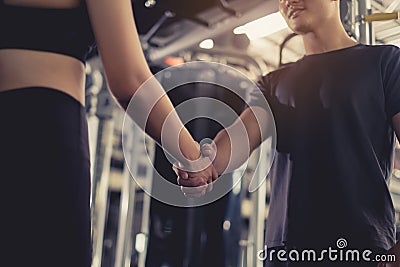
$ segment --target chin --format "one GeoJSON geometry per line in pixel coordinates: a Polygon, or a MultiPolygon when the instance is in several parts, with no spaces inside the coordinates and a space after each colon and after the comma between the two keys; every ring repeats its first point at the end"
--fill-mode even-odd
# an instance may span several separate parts
{"type": "Polygon", "coordinates": [[[289,28],[295,33],[300,35],[305,34],[306,34],[312,31],[310,27],[308,25],[304,24],[297,24],[291,23],[290,25],[289,23],[289,28]]]}

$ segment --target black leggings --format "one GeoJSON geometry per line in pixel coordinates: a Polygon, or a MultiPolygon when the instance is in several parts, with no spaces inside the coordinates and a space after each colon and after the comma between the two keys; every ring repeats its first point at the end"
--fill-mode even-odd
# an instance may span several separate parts
{"type": "Polygon", "coordinates": [[[0,93],[0,167],[1,187],[0,200],[1,216],[0,239],[4,248],[1,261],[11,266],[34,266],[49,267],[60,266],[89,267],[91,263],[90,216],[89,198],[90,194],[90,166],[85,108],[76,100],[63,92],[54,89],[37,87],[10,90],[0,93]]]}

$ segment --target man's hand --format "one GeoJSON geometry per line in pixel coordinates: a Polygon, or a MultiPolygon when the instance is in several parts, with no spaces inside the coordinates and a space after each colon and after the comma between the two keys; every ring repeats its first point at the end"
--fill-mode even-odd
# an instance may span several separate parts
{"type": "Polygon", "coordinates": [[[217,149],[215,143],[211,143],[213,144],[205,144],[201,146],[201,155],[204,157],[208,157],[212,162],[216,157],[217,149]]]}
{"type": "Polygon", "coordinates": [[[201,171],[197,172],[189,172],[185,171],[180,168],[175,164],[173,168],[178,177],[177,178],[178,184],[181,185],[181,189],[185,196],[190,197],[199,197],[204,196],[206,192],[210,192],[212,189],[212,181],[217,180],[218,175],[215,169],[211,164],[205,169],[201,171]]]}
{"type": "MultiPolygon", "coordinates": [[[[218,173],[209,159],[209,166],[203,170],[195,172],[191,172],[183,169],[179,163],[174,164],[173,168],[177,176],[177,180],[178,184],[182,186],[181,189],[185,196],[192,197],[198,197],[203,196],[206,192],[210,192],[212,189],[212,182],[218,178],[218,173]]],[[[212,158],[213,153],[211,145],[210,147],[203,145],[202,150],[202,154],[203,158],[212,158]]]]}

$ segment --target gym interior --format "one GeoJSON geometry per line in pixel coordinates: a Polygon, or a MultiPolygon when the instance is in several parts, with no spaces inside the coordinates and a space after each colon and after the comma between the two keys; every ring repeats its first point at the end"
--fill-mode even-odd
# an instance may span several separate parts
{"type": "MultiPolygon", "coordinates": [[[[109,92],[98,54],[94,49],[86,65],[86,109],[88,122],[91,158],[91,192],[93,267],[242,267],[258,267],[264,265],[258,252],[264,248],[265,223],[268,219],[270,192],[270,183],[265,177],[268,167],[258,168],[258,163],[267,162],[272,155],[263,152],[260,148],[270,146],[272,141],[268,139],[242,167],[226,176],[226,181],[230,181],[226,192],[208,203],[193,204],[193,200],[177,195],[181,202],[187,201],[187,206],[165,201],[154,192],[162,191],[163,181],[176,185],[176,175],[172,169],[172,164],[161,148],[142,132],[135,124],[128,120],[109,92]],[[254,179],[261,182],[253,190],[249,190],[254,179]]],[[[225,116],[226,104],[237,116],[246,103],[251,85],[262,75],[302,58],[305,53],[301,38],[289,30],[278,11],[278,0],[209,0],[195,1],[173,0],[133,0],[133,7],[138,30],[148,64],[163,86],[167,85],[172,88],[168,93],[174,105],[178,106],[192,99],[214,99],[224,104],[211,105],[191,103],[189,108],[176,109],[180,116],[187,117],[186,126],[198,142],[208,138],[213,138],[224,125],[231,123],[235,116],[225,116]],[[193,64],[183,68],[178,66],[191,62],[209,62],[217,64],[193,64]]],[[[346,30],[351,37],[363,44],[392,44],[400,47],[400,0],[342,0],[341,5],[341,18],[346,30]]],[[[400,147],[397,143],[393,170],[389,186],[395,208],[397,221],[400,228],[400,147]]]]}

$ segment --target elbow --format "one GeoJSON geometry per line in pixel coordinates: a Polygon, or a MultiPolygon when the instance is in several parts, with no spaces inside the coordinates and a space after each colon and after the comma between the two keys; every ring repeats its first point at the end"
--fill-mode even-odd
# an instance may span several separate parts
{"type": "Polygon", "coordinates": [[[138,76],[128,78],[114,79],[108,79],[108,87],[111,93],[121,105],[122,107],[126,102],[129,103],[129,101],[132,97],[145,82],[145,81],[151,76],[147,75],[138,76]]]}

